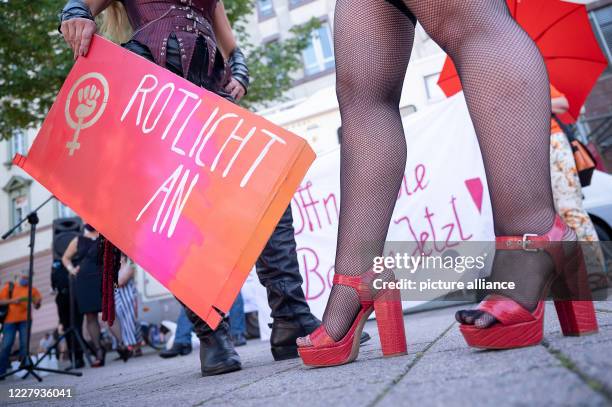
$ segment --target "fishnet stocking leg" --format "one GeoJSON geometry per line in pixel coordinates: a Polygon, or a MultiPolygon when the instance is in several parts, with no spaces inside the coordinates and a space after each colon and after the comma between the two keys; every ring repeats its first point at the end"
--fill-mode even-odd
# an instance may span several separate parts
{"type": "MultiPolygon", "coordinates": [[[[337,0],[335,10],[334,39],[337,82],[336,87],[342,122],[341,167],[341,202],[335,273],[347,275],[359,275],[372,268],[372,257],[381,255],[406,162],[406,146],[399,108],[399,102],[404,78],[414,38],[414,25],[408,16],[384,0],[337,0]]],[[[359,299],[355,289],[337,284],[332,289],[322,321],[328,334],[336,341],[341,339],[349,329],[360,308],[359,299]]],[[[308,344],[307,338],[297,343],[308,344]]]]}
{"type": "MultiPolygon", "coordinates": [[[[550,230],[555,216],[551,188],[549,160],[550,114],[550,91],[546,69],[542,58],[534,43],[510,16],[504,0],[447,1],[443,0],[403,0],[428,33],[452,58],[460,76],[469,110],[479,141],[490,189],[496,236],[521,235],[525,233],[543,234],[550,230]]],[[[494,264],[492,279],[515,280],[520,288],[513,293],[504,293],[531,310],[535,308],[544,284],[552,271],[552,263],[546,253],[534,253],[505,251],[497,253],[494,264]]],[[[490,314],[460,313],[456,316],[461,322],[483,327],[489,326],[496,321],[490,314]]]]}
{"type": "MultiPolygon", "coordinates": [[[[488,180],[497,235],[545,234],[551,227],[554,217],[548,159],[550,120],[550,98],[546,69],[536,46],[510,16],[504,0],[471,0],[467,2],[439,0],[402,0],[428,33],[453,59],[461,79],[470,113],[479,141],[488,180]]],[[[337,90],[343,127],[341,174],[341,203],[336,265],[336,273],[358,275],[370,269],[372,255],[381,255],[405,163],[405,142],[398,106],[399,97],[413,38],[413,22],[396,7],[385,1],[359,1],[339,0],[336,5],[335,38],[337,73],[337,90]]],[[[347,332],[359,308],[358,296],[350,287],[334,286],[323,319],[327,332],[337,341],[347,332]]],[[[507,274],[516,279],[515,270],[538,270],[531,277],[543,282],[551,269],[550,259],[544,253],[533,257],[504,251],[495,259],[494,274],[507,274]]],[[[496,321],[490,316],[471,316],[462,321],[484,327],[496,321]]]]}

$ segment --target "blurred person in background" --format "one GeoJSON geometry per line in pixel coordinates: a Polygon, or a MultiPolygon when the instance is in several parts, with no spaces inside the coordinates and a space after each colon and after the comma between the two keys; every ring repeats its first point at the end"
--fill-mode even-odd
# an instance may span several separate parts
{"type": "Polygon", "coordinates": [[[244,300],[240,291],[229,312],[229,318],[231,339],[235,346],[242,346],[246,345],[246,318],[244,310],[244,300]]]}
{"type": "Polygon", "coordinates": [[[69,244],[62,258],[62,263],[71,275],[75,276],[74,293],[76,300],[78,311],[85,315],[86,327],[94,347],[96,360],[92,363],[92,367],[100,367],[104,365],[105,357],[105,351],[101,345],[100,338],[100,325],[98,316],[102,308],[102,266],[99,262],[99,234],[91,225],[87,224],[84,227],[83,235],[75,237],[69,244]]]}
{"type": "MultiPolygon", "coordinates": [[[[71,326],[71,309],[72,307],[74,329],[82,337],[83,314],[78,311],[74,298],[71,303],[70,293],[71,285],[74,291],[74,282],[61,260],[57,260],[52,263],[51,282],[52,289],[55,294],[55,301],[57,306],[58,316],[61,327],[61,333],[66,332],[71,326]]],[[[65,339],[68,352],[68,357],[72,362],[72,354],[74,354],[75,365],[70,367],[76,369],[84,367],[83,351],[78,342],[74,332],[70,332],[65,339]]]]}
{"type": "Polygon", "coordinates": [[[193,324],[187,317],[185,308],[181,303],[179,315],[176,322],[176,328],[173,345],[170,349],[166,349],[160,352],[159,356],[163,358],[172,358],[180,355],[182,356],[190,354],[192,350],[191,334],[193,329],[193,324]]]}
{"type": "Polygon", "coordinates": [[[143,354],[140,346],[143,340],[140,324],[137,319],[137,301],[138,295],[134,281],[134,277],[136,270],[134,263],[123,254],[121,261],[121,266],[118,276],[118,285],[114,292],[114,297],[117,320],[110,329],[115,333],[120,332],[120,337],[122,344],[120,355],[125,360],[132,356],[139,356],[143,354]]]}
{"type": "Polygon", "coordinates": [[[51,333],[47,331],[41,339],[40,338],[38,352],[40,353],[44,353],[49,349],[51,348],[54,343],[54,339],[55,339],[51,333]]]}
{"type": "MultiPolygon", "coordinates": [[[[20,345],[19,350],[20,360],[25,357],[29,344],[26,343],[27,321],[27,312],[29,279],[27,271],[23,271],[19,276],[17,283],[7,282],[0,292],[0,305],[8,305],[8,313],[5,320],[3,331],[3,338],[0,353],[0,375],[4,374],[8,368],[10,354],[18,331],[20,345]]],[[[42,299],[40,292],[34,287],[32,287],[32,304],[35,309],[40,308],[42,299]]]]}
{"type": "MultiPolygon", "coordinates": [[[[586,266],[590,274],[605,274],[604,257],[594,225],[583,205],[583,197],[581,185],[571,145],[566,135],[555,117],[551,121],[550,154],[550,167],[554,205],[557,212],[568,226],[575,231],[578,241],[590,243],[582,245],[586,266]]],[[[551,84],[551,102],[552,112],[557,118],[569,110],[569,100],[551,84]]]]}

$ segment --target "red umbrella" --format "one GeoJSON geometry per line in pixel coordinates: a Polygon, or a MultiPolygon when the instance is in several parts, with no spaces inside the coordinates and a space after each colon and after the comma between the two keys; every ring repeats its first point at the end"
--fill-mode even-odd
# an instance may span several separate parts
{"type": "MultiPolygon", "coordinates": [[[[567,123],[575,122],[587,97],[598,78],[607,66],[607,62],[592,31],[585,6],[558,0],[507,0],[511,14],[535,42],[543,55],[549,74],[551,83],[561,92],[566,95],[570,105],[569,113],[560,117],[567,123]]],[[[462,90],[453,62],[447,57],[438,81],[439,85],[448,97],[462,90]]]]}

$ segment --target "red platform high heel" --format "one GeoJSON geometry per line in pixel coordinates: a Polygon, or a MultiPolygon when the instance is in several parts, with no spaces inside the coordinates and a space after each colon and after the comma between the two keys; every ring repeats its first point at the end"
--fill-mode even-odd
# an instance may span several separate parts
{"type": "Polygon", "coordinates": [[[324,325],[319,326],[314,332],[309,335],[311,346],[298,346],[298,352],[305,365],[316,367],[336,366],[352,362],[357,358],[359,350],[361,333],[364,325],[372,311],[376,311],[376,318],[383,355],[387,357],[404,355],[408,352],[404,328],[403,316],[400,296],[398,290],[381,290],[373,297],[364,277],[372,277],[371,272],[361,276],[350,276],[335,274],[333,284],[345,285],[356,290],[359,295],[361,307],[349,330],[342,339],[336,342],[327,334],[324,325]]]}
{"type": "MultiPolygon", "coordinates": [[[[496,237],[496,250],[524,250],[531,251],[544,250],[550,255],[555,266],[555,273],[545,286],[542,298],[546,298],[549,288],[552,292],[555,306],[564,336],[584,335],[597,332],[598,327],[587,281],[585,263],[579,246],[569,256],[564,253],[562,239],[567,227],[558,215],[552,228],[546,235],[526,234],[522,236],[504,237],[496,237]]],[[[487,328],[478,328],[473,325],[460,324],[460,330],[469,346],[488,349],[508,349],[535,345],[541,342],[543,335],[544,301],[540,300],[532,313],[514,301],[501,295],[492,295],[479,304],[478,309],[494,316],[498,322],[487,328]]]]}

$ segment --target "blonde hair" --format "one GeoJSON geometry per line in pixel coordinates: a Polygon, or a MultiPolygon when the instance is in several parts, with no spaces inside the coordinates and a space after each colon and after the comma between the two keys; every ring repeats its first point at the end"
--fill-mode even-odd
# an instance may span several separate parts
{"type": "Polygon", "coordinates": [[[123,43],[128,41],[132,36],[133,30],[122,2],[118,1],[114,1],[99,15],[99,33],[111,41],[118,43],[123,43]]]}

